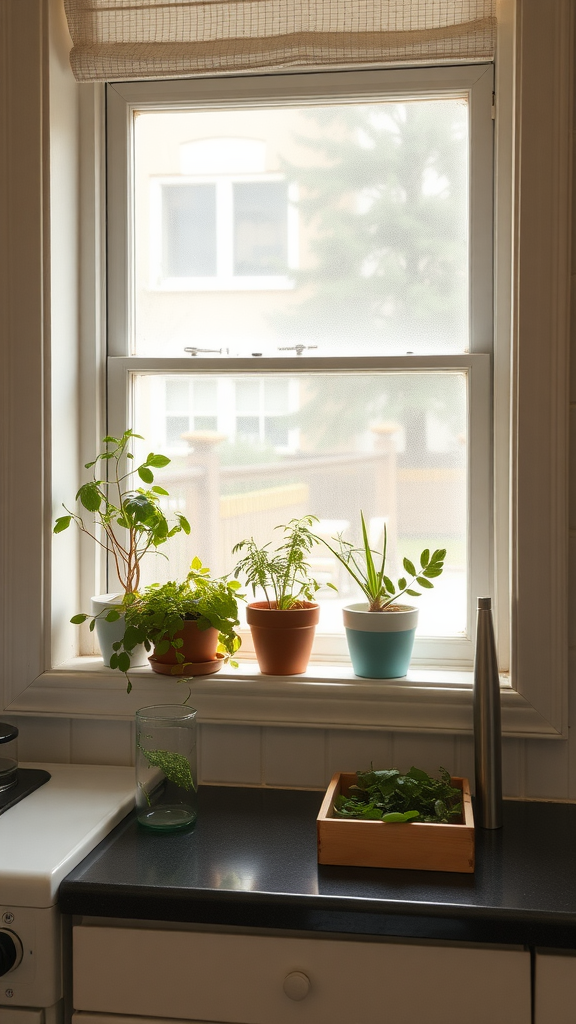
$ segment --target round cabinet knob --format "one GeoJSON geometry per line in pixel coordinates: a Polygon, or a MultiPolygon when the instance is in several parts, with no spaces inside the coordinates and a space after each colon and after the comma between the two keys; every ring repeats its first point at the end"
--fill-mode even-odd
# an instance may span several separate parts
{"type": "Polygon", "coordinates": [[[4,929],[0,929],[0,976],[5,975],[19,965],[22,958],[22,946],[18,937],[11,931],[4,929]]]}
{"type": "Polygon", "coordinates": [[[283,984],[283,989],[288,998],[297,1001],[303,1000],[309,993],[311,986],[310,980],[304,972],[296,971],[287,975],[283,984]]]}

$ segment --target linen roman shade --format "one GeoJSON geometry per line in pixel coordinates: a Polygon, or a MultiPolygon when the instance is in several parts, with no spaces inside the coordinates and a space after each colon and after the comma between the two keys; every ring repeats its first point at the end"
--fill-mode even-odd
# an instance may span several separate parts
{"type": "Polygon", "coordinates": [[[446,63],[491,59],[495,49],[495,0],[64,0],[73,46],[70,60],[78,81],[131,80],[269,69],[446,63]]]}

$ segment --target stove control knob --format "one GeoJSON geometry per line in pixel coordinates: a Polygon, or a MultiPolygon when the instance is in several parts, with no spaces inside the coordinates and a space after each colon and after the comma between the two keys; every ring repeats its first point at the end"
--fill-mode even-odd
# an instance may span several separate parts
{"type": "Polygon", "coordinates": [[[14,933],[7,929],[0,929],[0,976],[3,976],[16,968],[22,960],[22,945],[18,936],[14,933]]]}

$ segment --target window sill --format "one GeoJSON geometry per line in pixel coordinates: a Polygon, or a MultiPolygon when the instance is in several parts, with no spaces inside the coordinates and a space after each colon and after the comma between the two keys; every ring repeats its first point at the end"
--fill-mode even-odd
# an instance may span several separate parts
{"type": "MultiPolygon", "coordinates": [[[[468,734],[472,731],[472,671],[415,669],[402,681],[360,680],[348,665],[312,664],[305,675],[293,677],[262,676],[253,662],[242,662],[237,670],[228,669],[216,675],[185,682],[160,677],[147,668],[136,669],[130,673],[134,689],[128,696],[123,677],[103,666],[100,657],[80,657],[42,674],[6,709],[15,714],[41,714],[56,717],[98,717],[110,719],[131,719],[138,707],[158,703],[181,703],[191,688],[191,703],[198,709],[200,721],[205,723],[359,729],[376,728],[468,734]]],[[[503,732],[508,736],[561,738],[559,734],[521,694],[512,689],[507,677],[503,676],[501,685],[503,732]]]]}

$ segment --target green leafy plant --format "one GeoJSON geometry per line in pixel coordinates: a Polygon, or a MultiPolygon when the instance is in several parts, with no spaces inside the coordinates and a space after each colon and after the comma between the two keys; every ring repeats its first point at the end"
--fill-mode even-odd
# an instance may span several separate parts
{"type": "MultiPolygon", "coordinates": [[[[404,594],[414,597],[421,597],[421,592],[414,589],[415,584],[424,589],[433,589],[432,579],[439,577],[443,571],[446,549],[438,549],[431,553],[429,549],[424,549],[420,556],[420,567],[416,568],[412,561],[405,557],[403,561],[403,567],[407,575],[399,578],[396,584],[385,573],[387,550],[387,530],[384,524],[384,536],[382,553],[373,551],[370,544],[364,516],[361,511],[362,547],[357,547],[342,538],[342,533],[333,538],[336,548],[322,537],[313,537],[316,542],[324,544],[338,560],[358,585],[368,600],[370,611],[380,612],[392,605],[404,594]]],[[[336,589],[332,584],[328,584],[332,589],[336,589]]]]}
{"type": "Polygon", "coordinates": [[[239,622],[238,615],[239,581],[225,578],[211,579],[209,568],[203,565],[199,558],[195,558],[186,579],[181,583],[170,581],[164,584],[151,584],[140,594],[127,595],[124,607],[126,627],[122,640],[113,644],[115,652],[110,661],[110,667],[128,673],[134,648],[142,643],[149,652],[153,646],[157,655],[166,654],[171,647],[176,655],[175,673],[179,673],[186,660],[181,652],[183,641],[177,634],[182,630],[185,620],[195,620],[200,631],[213,627],[218,630],[218,651],[229,658],[240,648],[241,641],[236,631],[239,622]]]}
{"type": "Polygon", "coordinates": [[[335,803],[334,811],[335,817],[379,820],[389,823],[414,822],[449,823],[462,817],[461,791],[452,785],[450,773],[445,768],[440,768],[440,779],[435,779],[423,770],[413,767],[403,776],[398,769],[375,770],[371,767],[368,771],[357,771],[357,784],[350,787],[349,796],[339,795],[335,803]]]}
{"type": "Polygon", "coordinates": [[[247,585],[252,587],[254,596],[259,587],[263,592],[270,607],[274,603],[278,610],[286,610],[302,606],[303,601],[313,601],[320,585],[310,574],[310,567],[307,557],[317,540],[311,530],[318,517],[308,515],[298,519],[291,519],[289,523],[275,527],[284,531],[284,542],[273,551],[269,551],[270,543],[259,547],[253,537],[237,543],[232,550],[234,554],[245,551],[244,555],[238,562],[234,570],[234,576],[244,575],[247,585]]]}
{"type": "Polygon", "coordinates": [[[168,781],[187,791],[195,789],[194,782],[188,759],[183,755],[176,752],[159,749],[149,750],[138,743],[138,747],[148,762],[148,767],[155,767],[160,769],[168,781]]]}
{"type": "MultiPolygon", "coordinates": [[[[169,495],[167,491],[154,483],[154,470],[165,467],[171,460],[165,456],[151,452],[142,464],[132,468],[134,456],[128,449],[133,439],[143,439],[139,435],[128,429],[121,437],[106,436],[103,440],[104,450],[93,460],[85,464],[85,469],[92,469],[92,479],[82,485],[75,496],[85,512],[80,514],[63,506],[67,514],[57,518],[53,533],[62,533],[73,523],[97,544],[112,553],[119,581],[126,595],[137,592],[140,581],[141,561],[148,551],[157,549],[178,532],[190,533],[190,523],[181,513],[175,513],[176,523],[170,526],[159,504],[160,498],[169,495]],[[105,479],[98,478],[104,464],[109,468],[105,479]],[[149,487],[145,488],[134,486],[136,476],[149,487]],[[89,513],[92,519],[88,522],[85,513],[89,513]]],[[[111,622],[122,614],[114,609],[105,616],[111,622]]],[[[73,617],[72,622],[82,623],[89,615],[81,614],[73,617]]]]}

